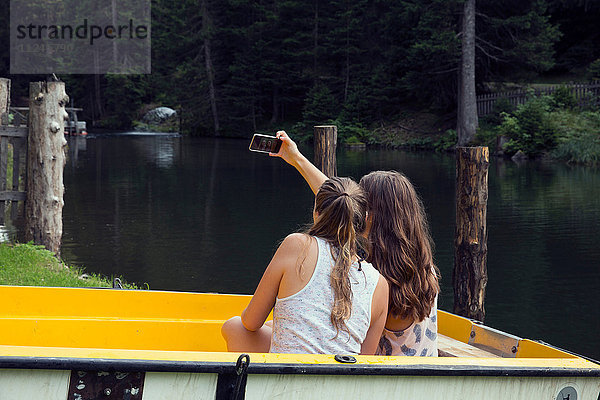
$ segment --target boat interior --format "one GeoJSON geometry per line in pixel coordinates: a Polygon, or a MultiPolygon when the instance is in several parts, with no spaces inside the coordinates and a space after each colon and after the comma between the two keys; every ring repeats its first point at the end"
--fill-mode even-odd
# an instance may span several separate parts
{"type": "MultiPolygon", "coordinates": [[[[0,346],[22,346],[76,348],[177,351],[212,352],[224,352],[227,348],[219,330],[223,322],[233,316],[240,315],[251,297],[246,295],[234,295],[131,290],[56,288],[2,286],[0,292],[0,346]]],[[[485,326],[471,320],[442,311],[438,311],[438,339],[439,355],[443,357],[508,358],[578,358],[577,356],[536,341],[520,338],[485,326]]]]}

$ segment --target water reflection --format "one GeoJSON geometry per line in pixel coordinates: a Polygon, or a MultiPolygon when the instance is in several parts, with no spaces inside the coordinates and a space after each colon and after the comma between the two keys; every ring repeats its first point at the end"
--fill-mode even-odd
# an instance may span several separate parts
{"type": "Polygon", "coordinates": [[[24,202],[8,201],[4,202],[0,202],[0,243],[11,243],[24,241],[23,232],[24,234],[24,202]]]}
{"type": "MultiPolygon", "coordinates": [[[[159,137],[126,135],[85,139],[85,145],[74,145],[65,174],[65,192],[63,256],[70,263],[85,265],[88,270],[109,275],[122,275],[131,281],[148,283],[154,289],[239,293],[252,293],[280,239],[310,221],[313,197],[308,186],[294,169],[280,160],[248,151],[246,141],[201,139],[173,136],[159,137]]],[[[553,164],[529,163],[521,166],[493,159],[490,166],[488,217],[488,263],[489,279],[486,303],[487,324],[526,337],[537,338],[600,359],[600,340],[595,333],[600,327],[598,288],[600,284],[600,174],[597,170],[553,164]]],[[[348,151],[341,149],[338,155],[338,174],[358,178],[371,171],[395,169],[408,175],[422,196],[429,216],[436,249],[436,261],[443,274],[440,308],[451,309],[453,298],[451,280],[455,215],[454,197],[455,171],[454,158],[447,155],[380,150],[348,151]]]]}
{"type": "Polygon", "coordinates": [[[0,225],[0,243],[10,243],[15,241],[17,232],[15,227],[10,225],[0,225]]]}

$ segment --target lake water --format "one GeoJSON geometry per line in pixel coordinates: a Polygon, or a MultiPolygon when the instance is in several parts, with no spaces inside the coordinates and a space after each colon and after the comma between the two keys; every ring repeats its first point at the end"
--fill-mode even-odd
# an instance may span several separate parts
{"type": "MultiPolygon", "coordinates": [[[[310,189],[295,170],[279,159],[248,151],[246,140],[137,135],[106,135],[94,137],[69,139],[69,157],[65,171],[65,190],[63,257],[68,263],[85,266],[87,271],[119,276],[138,284],[148,283],[150,289],[232,293],[252,293],[280,240],[310,221],[313,199],[310,189]]],[[[487,325],[524,337],[541,340],[600,360],[600,170],[534,162],[518,165],[510,161],[492,159],[489,171],[488,234],[488,282],[486,302],[487,325]]],[[[370,171],[394,169],[405,173],[417,188],[426,206],[436,247],[435,258],[442,274],[441,309],[452,310],[453,294],[451,285],[455,215],[455,161],[452,155],[384,150],[348,151],[338,151],[338,175],[358,178],[370,171]]],[[[311,149],[304,149],[311,159],[311,149]]]]}

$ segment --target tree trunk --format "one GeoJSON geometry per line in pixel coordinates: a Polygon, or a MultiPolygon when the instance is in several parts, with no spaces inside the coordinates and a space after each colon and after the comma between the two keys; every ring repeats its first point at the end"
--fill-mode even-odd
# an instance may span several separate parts
{"type": "Polygon", "coordinates": [[[464,9],[462,19],[462,51],[459,84],[457,126],[458,146],[466,146],[474,139],[478,126],[478,122],[476,102],[475,75],[475,12],[476,0],[466,0],[464,3],[464,9]]]}
{"type": "Polygon", "coordinates": [[[30,101],[28,147],[28,168],[25,235],[27,241],[33,240],[36,244],[40,244],[59,256],[62,236],[62,216],[64,187],[63,182],[63,173],[66,159],[65,154],[65,147],[67,142],[64,136],[64,120],[66,116],[65,106],[68,102],[64,82],[35,82],[30,84],[30,101]]]}
{"type": "MultiPolygon", "coordinates": [[[[117,23],[117,11],[116,0],[111,0],[112,21],[111,21],[113,26],[118,26],[117,23]]],[[[113,68],[117,66],[118,65],[117,48],[117,41],[113,39],[112,44],[112,48],[113,68]]]]}
{"type": "Polygon", "coordinates": [[[326,176],[330,177],[337,176],[336,152],[337,142],[337,126],[314,126],[314,165],[321,170],[326,176]]]}
{"type": "Polygon", "coordinates": [[[489,151],[487,147],[458,147],[456,155],[456,215],[455,254],[453,276],[454,298],[454,313],[483,322],[485,316],[484,301],[487,278],[487,229],[486,222],[488,191],[488,179],[489,151]]]}
{"type": "Polygon", "coordinates": [[[345,74],[344,95],[344,104],[346,104],[348,97],[348,93],[350,78],[350,23],[351,15],[348,9],[349,4],[346,2],[346,11],[347,15],[346,22],[346,39],[345,43],[346,47],[345,56],[345,74]]]}
{"type": "Polygon", "coordinates": [[[315,0],[314,11],[315,11],[314,16],[313,42],[313,84],[317,84],[316,83],[318,79],[318,74],[317,70],[318,66],[318,47],[319,25],[319,0],[315,0]]]}
{"type": "Polygon", "coordinates": [[[203,41],[205,64],[209,89],[209,94],[214,126],[214,135],[219,137],[219,131],[220,129],[217,108],[216,93],[214,73],[211,51],[211,46],[210,37],[212,33],[212,21],[208,13],[208,8],[205,0],[201,0],[202,25],[203,41]]]}
{"type": "Polygon", "coordinates": [[[280,101],[279,88],[275,87],[273,89],[273,108],[272,117],[270,123],[273,124],[277,123],[280,119],[280,101]]]}

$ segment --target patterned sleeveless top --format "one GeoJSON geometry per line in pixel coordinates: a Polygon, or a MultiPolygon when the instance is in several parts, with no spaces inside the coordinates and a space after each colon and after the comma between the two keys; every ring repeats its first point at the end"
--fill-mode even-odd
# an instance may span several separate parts
{"type": "Polygon", "coordinates": [[[384,328],[384,330],[375,355],[400,356],[438,356],[437,339],[437,303],[438,297],[436,295],[432,309],[429,316],[419,323],[414,322],[411,326],[402,331],[392,331],[384,328]]]}
{"type": "Polygon", "coordinates": [[[335,262],[332,256],[330,246],[324,239],[316,238],[318,247],[318,257],[314,272],[305,287],[298,292],[285,298],[277,298],[273,311],[273,329],[270,352],[281,353],[359,354],[370,324],[372,298],[380,276],[371,264],[364,262],[355,262],[350,268],[350,279],[352,291],[352,309],[350,318],[346,321],[347,331],[340,329],[338,333],[330,320],[334,299],[334,293],[330,283],[330,274],[335,262]]]}

